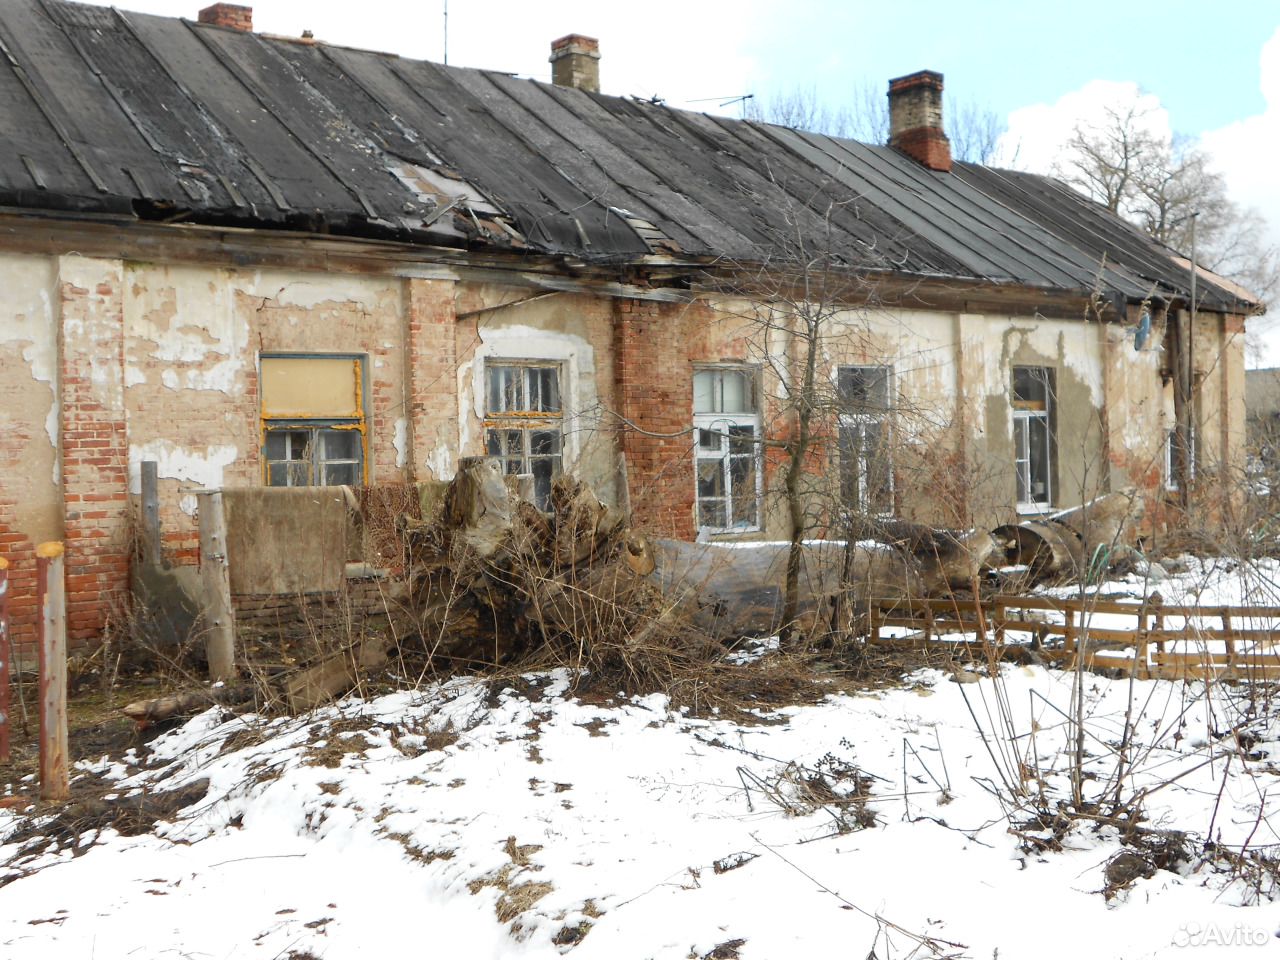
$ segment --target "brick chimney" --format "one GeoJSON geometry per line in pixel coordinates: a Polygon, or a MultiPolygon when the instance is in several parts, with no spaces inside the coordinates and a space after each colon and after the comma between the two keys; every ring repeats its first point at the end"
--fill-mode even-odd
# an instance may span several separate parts
{"type": "Polygon", "coordinates": [[[200,10],[198,14],[198,22],[227,28],[243,32],[253,32],[252,15],[252,7],[234,4],[218,2],[200,10]]]}
{"type": "Polygon", "coordinates": [[[949,172],[952,168],[950,144],[943,130],[943,75],[932,71],[921,71],[889,81],[888,93],[890,116],[890,137],[889,144],[931,170],[949,172]]]}
{"type": "Polygon", "coordinates": [[[570,34],[553,41],[551,47],[552,78],[554,84],[595,93],[599,93],[599,43],[597,39],[577,34],[570,34]]]}

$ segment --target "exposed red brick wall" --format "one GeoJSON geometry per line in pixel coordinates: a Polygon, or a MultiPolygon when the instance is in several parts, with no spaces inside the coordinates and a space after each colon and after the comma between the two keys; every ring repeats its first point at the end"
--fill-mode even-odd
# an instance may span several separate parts
{"type": "Polygon", "coordinates": [[[406,282],[406,345],[409,382],[408,399],[412,453],[411,476],[418,481],[430,479],[443,480],[450,477],[434,476],[429,464],[433,452],[442,445],[453,451],[457,443],[457,347],[455,294],[453,282],[412,279],[406,282]]]}
{"type": "Polygon", "coordinates": [[[662,536],[690,539],[696,534],[694,519],[694,477],[691,426],[693,396],[691,357],[696,356],[687,325],[685,306],[626,299],[615,300],[614,334],[615,368],[618,411],[625,421],[619,428],[619,443],[626,459],[633,518],[636,525],[662,536]]]}
{"type": "MultiPolygon", "coordinates": [[[[10,564],[8,571],[8,612],[10,623],[10,639],[16,649],[18,663],[33,658],[37,635],[36,572],[34,545],[26,534],[17,529],[17,510],[12,502],[0,499],[0,553],[10,564]]],[[[0,458],[11,464],[5,451],[5,438],[0,438],[0,458]]]]}
{"type": "Polygon", "coordinates": [[[61,431],[63,495],[65,507],[66,580],[68,640],[95,640],[100,634],[113,607],[123,605],[127,597],[129,562],[127,535],[127,443],[123,393],[124,373],[122,291],[122,263],[65,256],[59,290],[61,313],[61,431]]]}
{"type": "Polygon", "coordinates": [[[198,14],[198,22],[205,24],[220,26],[244,32],[253,32],[253,8],[249,6],[226,3],[216,3],[200,10],[198,14]]]}

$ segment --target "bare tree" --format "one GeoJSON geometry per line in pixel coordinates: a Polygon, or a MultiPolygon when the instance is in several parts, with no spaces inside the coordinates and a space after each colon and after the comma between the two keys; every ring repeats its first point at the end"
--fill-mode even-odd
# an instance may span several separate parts
{"type": "MultiPolygon", "coordinates": [[[[813,87],[797,87],[772,92],[750,99],[744,109],[744,118],[874,144],[887,144],[890,133],[888,101],[884,91],[872,84],[864,82],[855,86],[851,97],[834,106],[813,87]]],[[[949,97],[944,111],[947,136],[951,139],[953,155],[958,161],[989,164],[995,161],[1006,126],[998,114],[973,102],[956,100],[949,97]]]]}
{"type": "Polygon", "coordinates": [[[1077,124],[1054,173],[1075,188],[1136,225],[1154,239],[1188,255],[1191,251],[1192,213],[1195,217],[1197,263],[1237,282],[1265,301],[1280,291],[1280,250],[1266,242],[1266,223],[1256,209],[1243,209],[1230,199],[1223,177],[1212,169],[1209,156],[1193,137],[1164,135],[1153,121],[1152,108],[1139,99],[1127,104],[1108,107],[1099,122],[1077,124]]]}

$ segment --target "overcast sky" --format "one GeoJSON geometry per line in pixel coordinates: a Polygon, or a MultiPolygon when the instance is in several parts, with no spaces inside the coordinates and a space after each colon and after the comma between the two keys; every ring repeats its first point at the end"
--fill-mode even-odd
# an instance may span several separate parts
{"type": "MultiPolygon", "coordinates": [[[[602,89],[609,94],[661,97],[673,106],[736,114],[739,105],[719,106],[722,100],[783,89],[812,88],[833,105],[865,84],[884,86],[889,78],[925,68],[943,72],[948,93],[1007,117],[1021,166],[1046,172],[1058,147],[1079,119],[1096,114],[1108,100],[1139,88],[1156,99],[1171,130],[1203,137],[1238,204],[1256,207],[1269,221],[1273,241],[1280,245],[1280,177],[1275,173],[1280,139],[1280,0],[1073,0],[1072,4],[1006,0],[887,2],[883,0],[654,0],[614,4],[605,0],[448,0],[448,62],[549,80],[548,43],[567,32],[585,33],[600,39],[602,89]]],[[[264,0],[254,4],[255,30],[294,36],[309,28],[318,39],[440,61],[445,55],[445,0],[341,0],[264,0]]],[[[203,0],[136,0],[112,4],[126,9],[194,18],[203,0]]],[[[1280,365],[1280,310],[1276,310],[1277,358],[1280,365]]]]}

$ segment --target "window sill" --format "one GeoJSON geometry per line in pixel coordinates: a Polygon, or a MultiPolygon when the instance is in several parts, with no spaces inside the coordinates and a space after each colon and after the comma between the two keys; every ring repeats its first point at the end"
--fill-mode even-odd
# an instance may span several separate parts
{"type": "Polygon", "coordinates": [[[1039,516],[1048,517],[1060,511],[1049,503],[1018,503],[1016,507],[1016,512],[1020,517],[1033,516],[1039,516]]]}
{"type": "Polygon", "coordinates": [[[758,538],[764,533],[763,528],[757,527],[721,528],[699,527],[697,533],[695,542],[731,542],[735,540],[744,540],[758,538]]]}

